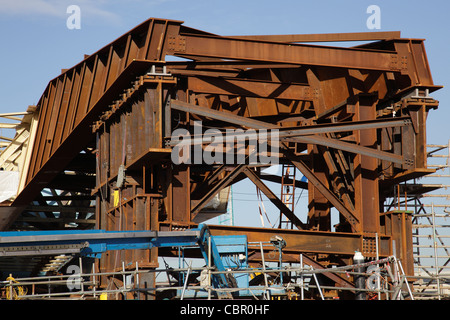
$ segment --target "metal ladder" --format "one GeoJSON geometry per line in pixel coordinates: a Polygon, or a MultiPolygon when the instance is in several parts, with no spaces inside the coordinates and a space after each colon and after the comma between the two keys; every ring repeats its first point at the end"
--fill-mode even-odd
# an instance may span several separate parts
{"type": "MultiPolygon", "coordinates": [[[[281,201],[294,213],[295,201],[295,177],[296,169],[294,165],[290,164],[282,164],[281,189],[281,201]]],[[[279,227],[280,228],[293,229],[293,223],[285,217],[280,210],[279,227]]]]}

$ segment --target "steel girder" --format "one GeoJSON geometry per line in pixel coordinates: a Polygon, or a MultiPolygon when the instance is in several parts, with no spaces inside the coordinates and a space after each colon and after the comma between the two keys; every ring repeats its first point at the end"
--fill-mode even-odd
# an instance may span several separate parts
{"type": "MultiPolygon", "coordinates": [[[[304,253],[350,256],[356,248],[368,256],[376,256],[374,245],[380,239],[382,256],[392,254],[392,240],[404,246],[398,249],[408,268],[412,264],[407,233],[391,232],[409,224],[406,218],[400,227],[391,213],[383,213],[381,204],[389,191],[380,192],[380,186],[391,188],[393,184],[428,172],[424,155],[427,112],[439,104],[427,94],[438,89],[433,83],[422,40],[400,38],[400,32],[393,32],[316,35],[244,36],[224,37],[186,27],[180,21],[150,19],[51,80],[37,106],[39,124],[30,145],[25,183],[12,206],[26,206],[61,173],[71,170],[75,177],[90,175],[96,180],[88,189],[96,196],[96,227],[107,230],[173,230],[193,227],[203,215],[210,200],[228,186],[249,177],[299,230],[273,230],[289,240],[291,254],[304,253]],[[262,182],[257,165],[195,164],[174,165],[171,160],[170,134],[177,127],[192,131],[196,120],[216,129],[278,129],[281,137],[280,161],[293,164],[308,178],[309,205],[302,214],[292,211],[262,182]],[[301,42],[339,41],[380,40],[361,46],[346,48],[305,44],[301,42]],[[72,170],[70,165],[78,155],[94,153],[97,159],[72,170]],[[337,232],[332,230],[330,215],[333,207],[341,214],[337,232]],[[164,61],[167,54],[190,59],[186,61],[164,61]],[[327,239],[335,239],[331,247],[327,239]]],[[[121,253],[122,260],[137,259],[154,266],[158,252],[154,249],[140,256],[121,253]]],[[[105,269],[113,268],[117,257],[107,256],[102,262],[105,269]]],[[[237,227],[222,227],[220,232],[231,234],[243,231],[237,227]]],[[[68,181],[59,188],[70,188],[68,181]]],[[[15,219],[13,215],[3,227],[15,219]]]]}

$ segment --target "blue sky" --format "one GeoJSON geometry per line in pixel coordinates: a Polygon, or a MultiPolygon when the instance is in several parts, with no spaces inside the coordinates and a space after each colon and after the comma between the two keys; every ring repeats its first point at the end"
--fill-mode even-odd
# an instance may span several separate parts
{"type": "MultiPolygon", "coordinates": [[[[84,54],[91,54],[150,17],[174,19],[184,21],[185,25],[222,35],[257,34],[285,34],[343,32],[366,32],[367,6],[374,4],[381,8],[381,31],[402,31],[402,37],[427,39],[425,44],[435,84],[446,86],[432,96],[441,102],[439,109],[430,113],[428,120],[428,143],[445,144],[450,138],[449,84],[450,72],[450,28],[449,24],[450,2],[443,0],[425,1],[343,0],[294,1],[280,0],[276,1],[232,0],[225,1],[203,0],[195,1],[165,0],[0,0],[0,113],[25,111],[28,105],[36,104],[49,81],[58,75],[63,68],[69,68],[81,61],[84,54]],[[66,26],[67,15],[66,10],[69,5],[78,5],[81,10],[81,29],[69,30],[66,26]]],[[[254,193],[254,186],[244,184],[241,188],[240,198],[246,197],[245,193],[254,193]]],[[[252,211],[257,212],[257,202],[252,201],[252,211]]]]}

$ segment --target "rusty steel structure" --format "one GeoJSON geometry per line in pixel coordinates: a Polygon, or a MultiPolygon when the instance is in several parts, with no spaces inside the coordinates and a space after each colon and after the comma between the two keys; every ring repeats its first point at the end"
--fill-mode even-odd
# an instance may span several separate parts
{"type": "MultiPolygon", "coordinates": [[[[153,18],[144,22],[50,81],[37,105],[20,182],[20,190],[14,201],[2,207],[1,229],[20,229],[18,220],[38,228],[56,228],[56,218],[34,222],[31,211],[49,207],[48,201],[58,201],[66,207],[67,216],[76,211],[80,227],[89,229],[86,212],[95,213],[95,228],[109,230],[180,230],[192,228],[209,217],[205,207],[222,190],[243,179],[249,179],[277,207],[291,228],[268,228],[214,225],[209,226],[213,235],[247,234],[249,243],[269,240],[279,234],[286,242],[283,256],[286,261],[298,262],[300,253],[315,269],[348,263],[356,250],[369,259],[395,255],[402,261],[406,274],[413,275],[412,234],[411,213],[406,207],[384,212],[384,200],[398,195],[400,183],[435,172],[427,167],[426,140],[426,121],[428,112],[439,105],[429,94],[441,87],[434,84],[422,39],[403,39],[398,32],[372,32],[335,34],[236,36],[221,36],[185,26],[183,22],[153,18]],[[174,164],[171,157],[174,146],[170,139],[172,131],[181,127],[193,133],[195,121],[202,121],[203,126],[224,132],[228,129],[277,129],[280,134],[278,157],[279,162],[301,172],[308,181],[291,181],[293,186],[308,190],[308,207],[303,208],[304,216],[297,214],[267,186],[266,180],[281,182],[281,177],[260,174],[263,165],[250,163],[230,164],[226,163],[174,164]],[[350,47],[329,46],[329,42],[358,41],[358,45],[350,47]],[[334,228],[331,221],[332,209],[339,213],[339,224],[334,228]],[[43,189],[58,190],[50,195],[43,194],[43,189]],[[167,59],[170,55],[181,59],[167,59]]],[[[174,254],[169,250],[155,248],[147,251],[128,250],[118,253],[107,253],[99,262],[99,270],[111,271],[121,267],[119,260],[128,265],[138,261],[141,268],[156,268],[159,256],[174,254]]],[[[259,247],[249,246],[249,260],[257,263],[262,259],[259,247]]],[[[340,286],[354,286],[347,279],[330,274],[328,279],[340,286]]]]}

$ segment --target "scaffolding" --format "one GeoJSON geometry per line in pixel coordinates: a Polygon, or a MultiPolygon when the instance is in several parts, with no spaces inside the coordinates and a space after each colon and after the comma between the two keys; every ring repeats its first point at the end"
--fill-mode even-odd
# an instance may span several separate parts
{"type": "Polygon", "coordinates": [[[450,260],[450,193],[448,188],[450,187],[450,142],[445,145],[427,145],[428,168],[436,169],[436,172],[423,178],[419,181],[413,182],[425,192],[420,194],[415,194],[412,198],[414,211],[413,220],[413,232],[415,272],[417,279],[414,283],[416,295],[422,299],[444,299],[450,297],[450,282],[443,280],[450,275],[450,268],[449,264],[450,260]]]}
{"type": "MultiPolygon", "coordinates": [[[[400,261],[393,256],[386,258],[363,263],[324,269],[318,269],[304,263],[300,256],[300,264],[271,267],[268,263],[259,268],[232,269],[220,272],[210,266],[198,267],[193,267],[190,260],[188,267],[171,269],[169,273],[178,275],[180,281],[154,282],[154,286],[144,285],[142,279],[151,274],[165,274],[169,272],[168,268],[150,269],[140,269],[137,262],[133,269],[126,268],[123,262],[121,271],[113,272],[96,272],[94,263],[91,272],[83,272],[81,258],[76,269],[77,273],[15,279],[11,277],[0,283],[3,299],[16,300],[56,299],[103,300],[108,298],[142,300],[164,298],[169,297],[174,300],[193,299],[187,292],[205,292],[204,299],[217,299],[228,293],[227,299],[233,299],[233,294],[240,291],[246,291],[250,293],[249,298],[256,300],[306,300],[313,299],[324,300],[337,299],[335,292],[342,291],[362,292],[366,295],[368,300],[415,300],[415,294],[409,284],[411,279],[405,275],[400,261]],[[259,284],[246,287],[215,287],[211,285],[211,277],[220,274],[228,275],[245,274],[258,276],[262,279],[259,284]],[[364,287],[344,287],[328,286],[321,281],[320,274],[331,273],[349,278],[360,276],[364,277],[364,287]],[[106,276],[114,280],[115,287],[99,288],[99,278],[106,276]],[[191,274],[200,275],[201,280],[195,280],[191,274]]],[[[449,281],[449,277],[440,279],[444,281],[449,281]]]]}
{"type": "MultiPolygon", "coordinates": [[[[257,286],[266,300],[276,292],[279,297],[313,288],[318,299],[332,298],[336,288],[320,283],[321,273],[354,272],[350,269],[329,269],[330,265],[345,265],[355,250],[362,250],[368,260],[397,255],[408,275],[412,274],[413,256],[404,243],[411,244],[411,234],[389,232],[391,217],[398,214],[378,209],[385,196],[380,190],[395,185],[400,180],[427,172],[425,152],[427,113],[440,104],[429,95],[442,87],[433,83],[422,39],[402,39],[399,32],[223,37],[187,27],[180,21],[152,18],[142,23],[50,81],[35,107],[30,107],[22,120],[10,113],[7,119],[22,122],[15,129],[28,128],[4,145],[5,171],[21,168],[17,191],[1,209],[0,230],[39,232],[45,230],[70,231],[91,228],[113,232],[145,231],[161,237],[161,233],[192,230],[198,224],[225,213],[229,190],[238,181],[247,179],[280,211],[278,228],[250,228],[234,225],[232,205],[228,214],[219,218],[218,236],[242,236],[243,229],[251,242],[269,241],[275,236],[286,237],[288,259],[276,261],[277,267],[257,270],[263,280],[257,286]],[[302,219],[294,213],[296,187],[308,191],[307,216],[302,219]],[[315,268],[282,269],[283,262],[297,260],[302,253],[315,268]],[[340,42],[344,40],[369,42],[362,47],[318,46],[307,44],[314,42],[340,42]],[[283,165],[281,177],[261,173],[274,160],[283,165]],[[176,151],[180,145],[175,133],[183,131],[186,138],[186,149],[176,151]],[[264,181],[280,183],[282,187],[280,198],[264,181]],[[226,134],[226,140],[215,139],[213,132],[226,134]],[[307,180],[296,181],[295,174],[297,170],[307,180]],[[164,60],[168,56],[183,57],[182,61],[164,60]],[[308,286],[299,282],[308,275],[308,286]],[[340,219],[337,225],[332,224],[332,217],[340,219]]],[[[87,252],[84,244],[72,243],[70,248],[63,248],[59,238],[54,247],[30,245],[26,250],[32,258],[17,258],[14,247],[6,243],[4,275],[16,272],[16,266],[34,276],[45,262],[41,249],[53,254],[87,252]],[[39,255],[32,270],[27,262],[39,255]]],[[[133,246],[102,257],[97,263],[98,270],[118,272],[119,260],[128,268],[139,260],[147,269],[156,267],[160,258],[175,255],[174,249],[137,251],[133,235],[133,246]]],[[[385,287],[377,275],[376,297],[396,298],[415,280],[389,276],[392,285],[385,287]]],[[[32,280],[13,275],[3,284],[10,298],[25,296],[19,288],[32,287],[32,280]]],[[[227,296],[242,287],[211,287],[204,283],[193,287],[227,296]]],[[[133,275],[123,273],[101,276],[129,283],[133,275]]],[[[253,247],[250,262],[258,264],[265,255],[253,247]]],[[[350,282],[334,277],[326,281],[350,286],[347,290],[356,290],[350,282]]],[[[177,281],[179,291],[190,293],[190,282],[177,281]]],[[[184,279],[192,278],[193,266],[180,273],[184,279]]],[[[218,271],[207,268],[199,271],[211,275],[218,271]]],[[[116,288],[127,294],[128,284],[116,288]]],[[[86,282],[86,288],[99,289],[95,284],[86,282]]],[[[175,290],[170,283],[161,290],[175,290]]],[[[246,268],[232,272],[256,272],[246,268]]],[[[222,274],[220,284],[229,283],[222,274]]],[[[260,220],[265,212],[261,201],[260,220]]],[[[376,267],[370,266],[371,272],[380,273],[376,267]]],[[[53,268],[61,261],[54,261],[49,268],[53,268]]],[[[405,192],[405,207],[410,200],[405,192]]],[[[186,295],[176,292],[180,299],[186,295]]]]}

